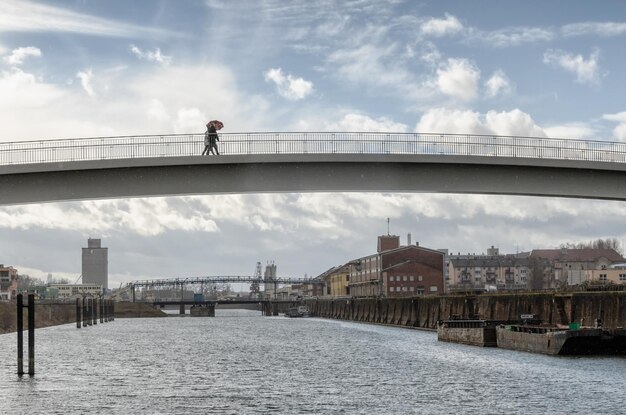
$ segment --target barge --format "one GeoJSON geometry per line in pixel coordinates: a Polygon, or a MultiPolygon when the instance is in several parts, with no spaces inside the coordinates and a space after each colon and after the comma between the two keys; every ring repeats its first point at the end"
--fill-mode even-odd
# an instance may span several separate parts
{"type": "Polygon", "coordinates": [[[496,327],[497,347],[506,349],[551,355],[601,355],[622,354],[626,353],[626,333],[625,329],[605,330],[600,327],[581,327],[573,324],[569,326],[552,326],[516,324],[514,325],[501,325],[496,327]]]}
{"type": "Polygon", "coordinates": [[[497,347],[496,327],[503,322],[494,320],[468,319],[451,319],[449,320],[439,320],[437,326],[437,337],[439,341],[451,342],[483,347],[497,347]]]}

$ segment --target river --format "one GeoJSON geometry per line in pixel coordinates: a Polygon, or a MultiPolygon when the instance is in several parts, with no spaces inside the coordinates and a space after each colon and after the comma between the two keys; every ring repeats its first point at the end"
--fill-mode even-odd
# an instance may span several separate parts
{"type": "Polygon", "coordinates": [[[0,376],[0,412],[4,414],[315,414],[474,414],[547,414],[617,414],[626,412],[626,357],[554,357],[504,350],[437,342],[436,333],[316,318],[292,319],[282,317],[261,317],[260,312],[218,309],[216,318],[175,317],[144,319],[124,319],[80,329],[71,324],[36,330],[36,373],[34,377],[16,375],[16,333],[0,335],[3,359],[0,376]]]}

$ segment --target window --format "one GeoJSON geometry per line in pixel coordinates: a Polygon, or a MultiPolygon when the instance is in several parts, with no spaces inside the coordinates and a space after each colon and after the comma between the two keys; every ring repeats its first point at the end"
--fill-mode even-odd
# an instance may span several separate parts
{"type": "Polygon", "coordinates": [[[394,292],[394,287],[390,287],[389,290],[390,292],[394,292]]]}
{"type": "Polygon", "coordinates": [[[407,287],[402,287],[402,291],[406,292],[407,291],[407,287]]]}
{"type": "Polygon", "coordinates": [[[411,292],[415,291],[415,287],[412,286],[409,288],[411,292]]]}
{"type": "Polygon", "coordinates": [[[599,274],[599,280],[602,282],[606,282],[607,280],[607,274],[599,274]]]}
{"type": "Polygon", "coordinates": [[[405,274],[403,277],[403,281],[407,281],[407,277],[405,274]]]}
{"type": "Polygon", "coordinates": [[[619,274],[619,280],[622,281],[626,281],[626,274],[619,274]]]}
{"type": "Polygon", "coordinates": [[[412,275],[408,278],[410,278],[410,281],[414,281],[414,276],[412,275]]]}
{"type": "Polygon", "coordinates": [[[423,280],[423,276],[421,275],[418,276],[418,281],[422,281],[423,280]]]}
{"type": "Polygon", "coordinates": [[[436,286],[430,286],[430,292],[436,292],[438,291],[438,287],[436,286]]]}
{"type": "Polygon", "coordinates": [[[393,282],[394,280],[394,276],[390,276],[389,279],[390,282],[393,282]]]}

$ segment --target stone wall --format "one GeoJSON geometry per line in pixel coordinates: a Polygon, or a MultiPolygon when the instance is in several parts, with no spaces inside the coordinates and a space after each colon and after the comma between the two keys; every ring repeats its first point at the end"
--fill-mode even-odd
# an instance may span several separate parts
{"type": "Polygon", "coordinates": [[[605,328],[626,327],[626,292],[595,292],[593,293],[555,293],[489,294],[466,296],[442,296],[403,298],[394,299],[390,298],[330,299],[307,300],[307,304],[315,316],[328,318],[420,328],[435,329],[437,321],[447,319],[454,315],[465,317],[476,316],[481,319],[498,320],[517,320],[521,314],[533,314],[544,322],[564,324],[582,321],[584,325],[593,325],[596,319],[601,319],[605,328]]]}

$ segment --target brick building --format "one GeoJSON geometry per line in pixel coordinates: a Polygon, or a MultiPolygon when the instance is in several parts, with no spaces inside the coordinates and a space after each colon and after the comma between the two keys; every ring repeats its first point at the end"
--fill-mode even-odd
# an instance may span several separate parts
{"type": "Polygon", "coordinates": [[[16,298],[17,292],[17,286],[18,274],[16,269],[11,266],[6,267],[2,264],[0,264],[0,300],[10,300],[16,298]]]}
{"type": "Polygon", "coordinates": [[[443,276],[444,266],[444,255],[441,251],[425,248],[415,245],[400,246],[399,237],[394,235],[378,236],[378,253],[353,260],[346,264],[349,268],[349,280],[348,285],[351,296],[358,297],[372,297],[376,296],[391,297],[400,297],[421,295],[442,294],[444,290],[443,276]]]}

